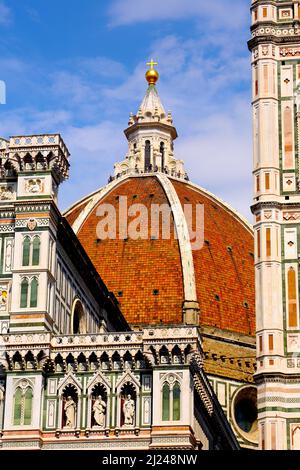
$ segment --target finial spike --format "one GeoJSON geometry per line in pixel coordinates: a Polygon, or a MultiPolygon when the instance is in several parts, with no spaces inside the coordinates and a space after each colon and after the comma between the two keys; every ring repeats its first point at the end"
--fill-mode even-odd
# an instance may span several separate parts
{"type": "Polygon", "coordinates": [[[151,71],[152,70],[154,69],[154,66],[158,65],[157,61],[156,63],[152,58],[149,63],[148,61],[146,65],[149,65],[151,71]]]}

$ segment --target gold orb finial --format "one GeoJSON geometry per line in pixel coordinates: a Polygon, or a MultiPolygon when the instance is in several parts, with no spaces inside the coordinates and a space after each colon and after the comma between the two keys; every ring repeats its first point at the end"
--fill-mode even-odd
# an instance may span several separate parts
{"type": "Polygon", "coordinates": [[[154,65],[155,66],[159,64],[151,59],[151,61],[146,63],[149,65],[150,69],[146,72],[145,76],[147,81],[149,84],[150,85],[155,85],[159,77],[158,71],[154,69],[154,65]]]}

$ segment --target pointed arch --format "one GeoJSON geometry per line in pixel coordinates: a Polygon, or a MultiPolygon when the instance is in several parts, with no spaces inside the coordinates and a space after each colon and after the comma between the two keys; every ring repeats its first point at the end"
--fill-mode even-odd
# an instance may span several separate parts
{"type": "Polygon", "coordinates": [[[103,410],[101,427],[102,426],[108,427],[110,418],[110,402],[111,384],[105,376],[98,370],[89,380],[87,384],[88,406],[87,421],[92,427],[99,426],[99,421],[95,415],[96,410],[94,406],[99,406],[99,402],[97,403],[97,399],[104,402],[102,409],[103,410]]]}
{"type": "Polygon", "coordinates": [[[22,279],[21,283],[20,302],[20,308],[26,308],[28,303],[28,295],[29,285],[29,281],[27,277],[26,277],[22,279]]]}
{"type": "Polygon", "coordinates": [[[72,329],[72,333],[75,334],[82,334],[86,333],[86,321],[87,323],[86,314],[83,305],[80,299],[76,298],[73,303],[71,319],[72,329]]]}
{"type": "Polygon", "coordinates": [[[7,160],[4,165],[5,175],[6,176],[16,176],[17,173],[13,163],[9,160],[7,160]]]}
{"type": "Polygon", "coordinates": [[[40,246],[41,242],[40,240],[40,236],[36,235],[37,236],[34,236],[32,243],[32,265],[34,266],[38,266],[40,261],[40,246]]]}
{"type": "Polygon", "coordinates": [[[124,410],[124,406],[126,399],[130,398],[133,402],[134,413],[132,426],[137,426],[139,422],[140,416],[140,383],[131,371],[127,370],[120,378],[116,384],[117,398],[117,426],[126,426],[124,410]]]}
{"type": "Polygon", "coordinates": [[[296,281],[296,272],[294,268],[290,267],[288,271],[287,277],[288,285],[288,326],[291,327],[297,327],[298,322],[297,317],[297,299],[296,288],[297,290],[296,281]]]}
{"type": "Polygon", "coordinates": [[[23,244],[22,261],[22,265],[25,266],[29,266],[30,260],[30,252],[31,240],[29,236],[25,236],[23,240],[23,244]]]}
{"type": "Polygon", "coordinates": [[[163,421],[180,421],[181,417],[182,397],[182,392],[181,388],[182,384],[182,378],[181,373],[170,372],[163,375],[160,380],[161,384],[161,415],[163,421]]]}
{"type": "Polygon", "coordinates": [[[71,427],[78,428],[79,426],[81,414],[81,399],[82,387],[81,383],[73,373],[74,372],[70,371],[59,381],[57,390],[59,398],[59,411],[58,422],[61,429],[65,427],[69,428],[71,427]],[[74,414],[74,426],[71,426],[68,420],[69,418],[66,412],[67,407],[65,402],[73,400],[74,414]],[[71,400],[68,398],[71,397],[71,400]]]}
{"type": "Polygon", "coordinates": [[[33,392],[33,387],[32,383],[28,380],[20,379],[15,386],[13,401],[13,425],[16,426],[31,425],[32,419],[33,392]]]}
{"type": "Polygon", "coordinates": [[[13,424],[16,425],[21,425],[22,405],[22,389],[19,387],[17,387],[15,391],[14,398],[14,411],[13,424]]]}
{"type": "Polygon", "coordinates": [[[160,142],[160,146],[161,162],[161,171],[163,171],[165,166],[165,146],[164,142],[160,142]]]}
{"type": "Polygon", "coordinates": [[[293,141],[293,114],[291,106],[286,105],[283,111],[283,120],[284,142],[284,154],[283,165],[285,169],[293,168],[293,146],[294,148],[293,141]]]}
{"type": "Polygon", "coordinates": [[[140,383],[131,371],[127,371],[125,372],[124,372],[122,376],[121,376],[116,384],[116,389],[118,393],[123,385],[127,382],[132,382],[139,391],[140,385],[140,383]]]}
{"type": "Polygon", "coordinates": [[[24,164],[25,170],[33,170],[35,169],[35,165],[32,157],[28,152],[24,158],[24,164]]]}
{"type": "Polygon", "coordinates": [[[28,387],[25,392],[24,397],[24,425],[29,425],[31,424],[32,416],[32,408],[33,392],[31,387],[28,387]]]}
{"type": "Polygon", "coordinates": [[[176,381],[173,387],[173,392],[172,390],[173,396],[173,420],[176,421],[180,420],[181,412],[180,413],[181,403],[181,389],[180,384],[176,381]]]}
{"type": "Polygon", "coordinates": [[[37,307],[38,293],[38,279],[35,277],[33,277],[30,284],[31,288],[30,289],[30,307],[33,308],[37,307]]]}
{"type": "Polygon", "coordinates": [[[74,374],[70,371],[59,381],[58,388],[58,394],[60,395],[62,394],[64,389],[69,385],[73,385],[80,394],[82,390],[82,386],[80,382],[74,374]]]}
{"type": "Polygon", "coordinates": [[[151,145],[150,140],[146,140],[145,142],[144,159],[144,170],[147,171],[150,169],[151,161],[151,145]]]}
{"type": "Polygon", "coordinates": [[[36,157],[35,159],[37,171],[39,169],[47,169],[47,159],[39,152],[36,157]]]}
{"type": "Polygon", "coordinates": [[[90,395],[92,390],[96,384],[100,383],[104,385],[107,389],[109,392],[111,388],[111,384],[103,374],[99,371],[97,371],[89,380],[87,384],[87,389],[88,395],[90,395]]]}
{"type": "Polygon", "coordinates": [[[162,388],[162,420],[165,421],[169,421],[170,419],[170,387],[168,383],[166,382],[165,382],[162,388]]]}

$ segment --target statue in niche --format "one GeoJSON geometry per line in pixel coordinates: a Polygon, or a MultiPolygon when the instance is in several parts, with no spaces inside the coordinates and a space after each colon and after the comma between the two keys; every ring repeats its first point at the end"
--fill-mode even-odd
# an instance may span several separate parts
{"type": "Polygon", "coordinates": [[[105,425],[106,406],[106,402],[103,400],[101,395],[99,395],[96,399],[93,406],[93,413],[96,424],[102,427],[105,425]]]}
{"type": "Polygon", "coordinates": [[[37,163],[37,169],[41,169],[43,170],[47,169],[47,167],[46,162],[39,160],[37,163]]]}
{"type": "Polygon", "coordinates": [[[37,193],[41,193],[43,190],[42,180],[38,178],[36,179],[31,179],[26,182],[26,191],[30,193],[36,194],[37,193]]]}
{"type": "Polygon", "coordinates": [[[65,413],[66,417],[66,425],[64,426],[71,428],[75,427],[76,409],[76,404],[72,397],[70,396],[68,396],[65,403],[64,408],[65,413]]]}
{"type": "Polygon", "coordinates": [[[127,397],[124,402],[123,406],[124,420],[124,424],[128,426],[130,426],[134,424],[135,410],[135,406],[134,399],[133,401],[130,394],[128,394],[127,397]]]}

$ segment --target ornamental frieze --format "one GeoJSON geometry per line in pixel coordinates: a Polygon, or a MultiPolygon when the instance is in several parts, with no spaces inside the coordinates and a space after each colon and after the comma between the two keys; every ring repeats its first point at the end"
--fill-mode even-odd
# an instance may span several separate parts
{"type": "Polygon", "coordinates": [[[283,215],[283,220],[288,221],[293,221],[300,220],[300,212],[284,212],[283,215]]]}

